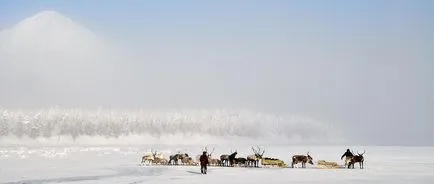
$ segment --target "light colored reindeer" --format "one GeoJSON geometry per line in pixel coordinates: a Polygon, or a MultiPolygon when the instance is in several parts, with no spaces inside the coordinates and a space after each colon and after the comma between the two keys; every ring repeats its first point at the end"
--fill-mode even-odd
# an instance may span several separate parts
{"type": "Polygon", "coordinates": [[[211,152],[208,152],[207,146],[206,148],[205,146],[205,150],[207,153],[208,158],[209,162],[209,165],[216,166],[220,165],[220,159],[218,159],[212,158],[212,154],[214,153],[215,149],[215,148],[214,146],[211,152]]]}
{"type": "Polygon", "coordinates": [[[151,162],[159,165],[165,165],[169,162],[168,161],[165,157],[164,159],[164,155],[160,153],[156,153],[158,152],[156,151],[152,153],[154,158],[155,159],[151,162]]]}
{"type": "Polygon", "coordinates": [[[193,157],[183,157],[181,160],[182,164],[185,165],[198,165],[197,162],[196,162],[191,158],[193,157]]]}
{"type": "Polygon", "coordinates": [[[154,155],[152,150],[151,149],[151,153],[149,153],[145,154],[142,158],[141,164],[150,165],[151,165],[153,160],[154,160],[154,155]]]}
{"type": "Polygon", "coordinates": [[[262,154],[261,151],[261,150],[258,145],[257,148],[258,148],[256,151],[256,149],[252,147],[252,150],[254,154],[252,155],[247,156],[247,166],[259,167],[259,162],[262,158],[265,151],[266,150],[262,150],[262,154]]]}
{"type": "Polygon", "coordinates": [[[165,164],[167,163],[167,159],[166,159],[163,157],[165,156],[160,153],[159,155],[157,151],[151,150],[151,153],[149,153],[143,156],[141,164],[150,165],[154,164],[152,163],[159,164],[165,164]]]}

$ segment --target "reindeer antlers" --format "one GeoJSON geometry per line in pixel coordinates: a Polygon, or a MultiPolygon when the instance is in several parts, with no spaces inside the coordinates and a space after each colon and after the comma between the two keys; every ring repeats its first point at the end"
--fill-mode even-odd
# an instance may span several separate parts
{"type": "Polygon", "coordinates": [[[365,154],[366,150],[364,150],[364,152],[360,154],[357,150],[357,153],[358,155],[362,155],[365,154]]]}
{"type": "Polygon", "coordinates": [[[208,150],[207,146],[206,146],[204,151],[208,153],[209,156],[212,155],[215,149],[215,148],[214,146],[212,150],[209,154],[208,150]]]}
{"type": "Polygon", "coordinates": [[[252,148],[253,152],[258,155],[263,155],[265,151],[266,150],[262,150],[262,154],[261,152],[261,148],[259,146],[255,146],[259,149],[256,150],[256,148],[255,150],[253,146],[252,148]]]}
{"type": "Polygon", "coordinates": [[[209,155],[213,154],[214,150],[215,152],[215,147],[213,147],[213,149],[209,155]]]}
{"type": "Polygon", "coordinates": [[[153,149],[150,150],[150,151],[153,156],[155,156],[157,153],[157,151],[153,149]]]}
{"type": "MultiPolygon", "coordinates": [[[[262,153],[260,155],[262,156],[265,152],[265,150],[262,150],[262,153]]],[[[260,148],[258,146],[259,151],[260,153],[260,148]]]]}

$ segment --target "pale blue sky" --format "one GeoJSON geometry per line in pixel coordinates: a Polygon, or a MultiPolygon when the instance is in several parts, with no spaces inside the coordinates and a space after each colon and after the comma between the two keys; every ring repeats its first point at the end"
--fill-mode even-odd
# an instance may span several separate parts
{"type": "Polygon", "coordinates": [[[340,0],[330,1],[310,0],[300,1],[272,0],[268,1],[260,0],[242,0],[232,1],[228,0],[212,1],[189,0],[183,1],[146,1],[136,0],[114,1],[95,1],[77,0],[73,1],[37,0],[2,0],[0,4],[0,26],[9,25],[40,11],[48,9],[56,10],[70,17],[104,25],[114,25],[119,24],[127,26],[135,25],[137,21],[148,21],[150,25],[165,23],[184,22],[200,27],[220,21],[231,21],[243,20],[251,23],[256,21],[278,19],[283,22],[295,19],[319,19],[332,25],[330,27],[348,28],[355,23],[361,24],[372,25],[390,20],[396,20],[400,15],[408,18],[412,17],[426,23],[432,23],[434,18],[432,9],[434,2],[429,0],[378,0],[350,1],[340,0]]]}
{"type": "MultiPolygon", "coordinates": [[[[297,1],[279,0],[159,1],[130,0],[120,1],[39,1],[1,0],[0,5],[0,28],[8,27],[43,10],[54,10],[80,23],[98,34],[120,44],[137,55],[138,59],[128,63],[132,69],[122,75],[132,83],[121,82],[128,91],[111,91],[115,95],[122,95],[122,100],[111,98],[111,104],[123,106],[170,107],[227,107],[257,109],[267,111],[302,114],[348,130],[349,137],[362,143],[379,144],[434,144],[434,138],[431,134],[434,129],[434,21],[434,1],[412,0],[315,1],[303,0],[297,1]],[[147,86],[141,86],[130,81],[134,81],[147,86]]],[[[127,61],[122,61],[123,68],[127,61]]]]}

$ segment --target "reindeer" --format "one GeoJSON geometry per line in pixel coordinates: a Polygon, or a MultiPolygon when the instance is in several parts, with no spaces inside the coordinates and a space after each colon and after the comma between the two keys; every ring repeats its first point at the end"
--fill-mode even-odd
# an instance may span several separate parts
{"type": "Polygon", "coordinates": [[[239,166],[246,166],[247,163],[247,159],[242,157],[237,157],[239,158],[235,158],[235,164],[239,166]]]}
{"type": "Polygon", "coordinates": [[[229,155],[228,157],[229,165],[232,166],[234,165],[236,154],[237,156],[237,149],[236,151],[229,155]]]}
{"type": "Polygon", "coordinates": [[[162,165],[167,165],[169,163],[167,159],[166,158],[162,158],[156,157],[154,161],[155,164],[162,165]]]}
{"type": "Polygon", "coordinates": [[[153,159],[152,163],[158,164],[161,165],[166,165],[168,162],[168,160],[164,158],[165,157],[161,154],[157,154],[157,151],[153,152],[152,153],[153,159]]]}
{"type": "Polygon", "coordinates": [[[190,157],[189,156],[187,153],[182,153],[184,154],[180,154],[179,159],[180,161],[181,159],[181,164],[184,164],[182,165],[192,163],[192,158],[190,157]]]}
{"type": "Polygon", "coordinates": [[[231,151],[232,155],[231,153],[230,155],[224,154],[220,156],[221,166],[230,166],[228,165],[232,166],[234,163],[235,157],[237,153],[237,151],[233,152],[232,154],[232,149],[231,151]]]}
{"type": "Polygon", "coordinates": [[[182,153],[184,154],[179,153],[178,154],[172,155],[170,155],[169,159],[168,164],[177,165],[178,165],[178,162],[180,159],[183,164],[185,162],[182,162],[184,158],[185,159],[187,157],[189,157],[187,153],[182,153]]]}
{"type": "Polygon", "coordinates": [[[361,153],[357,152],[357,155],[352,156],[348,164],[348,169],[350,168],[354,169],[354,165],[355,163],[359,163],[359,168],[362,169],[363,169],[363,167],[364,159],[363,154],[365,154],[365,149],[364,152],[360,154],[361,153]]]}
{"type": "Polygon", "coordinates": [[[146,164],[144,165],[148,164],[151,164],[154,159],[152,155],[153,154],[147,154],[143,156],[142,159],[141,164],[146,164]]]}
{"type": "Polygon", "coordinates": [[[194,162],[192,158],[187,156],[188,157],[185,157],[181,158],[181,161],[183,165],[196,165],[198,164],[194,162]]]}
{"type": "Polygon", "coordinates": [[[295,164],[296,166],[298,163],[302,163],[302,168],[306,168],[306,163],[308,163],[312,165],[313,165],[313,161],[312,163],[313,158],[309,155],[309,152],[307,152],[307,155],[296,155],[292,156],[292,162],[291,166],[293,169],[295,164]]]}
{"type": "Polygon", "coordinates": [[[208,152],[208,150],[206,146],[204,151],[207,153],[209,165],[211,165],[215,166],[220,165],[220,161],[221,160],[217,159],[212,158],[212,154],[213,154],[215,150],[214,146],[211,152],[208,152]]]}
{"type": "Polygon", "coordinates": [[[151,165],[155,158],[156,152],[157,151],[153,152],[151,149],[151,153],[149,153],[143,156],[142,159],[141,164],[147,164],[151,165]]]}
{"type": "Polygon", "coordinates": [[[228,160],[229,155],[225,154],[224,154],[220,156],[220,165],[222,166],[226,166],[224,165],[228,166],[228,162],[229,158],[228,160]]]}
{"type": "Polygon", "coordinates": [[[262,150],[262,154],[261,151],[261,150],[258,145],[257,148],[258,148],[256,151],[256,149],[252,147],[252,148],[254,155],[251,155],[247,156],[247,164],[248,166],[253,165],[253,167],[258,167],[259,163],[259,160],[261,160],[265,151],[266,150],[262,150]]]}

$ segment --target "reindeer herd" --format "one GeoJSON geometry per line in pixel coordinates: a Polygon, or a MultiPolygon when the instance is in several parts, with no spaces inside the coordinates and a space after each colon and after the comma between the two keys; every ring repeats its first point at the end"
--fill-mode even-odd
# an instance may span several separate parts
{"type": "MultiPolygon", "coordinates": [[[[231,150],[229,154],[221,154],[219,158],[214,158],[213,155],[215,148],[214,147],[211,151],[206,147],[203,149],[207,154],[209,161],[208,161],[210,166],[233,167],[259,167],[260,163],[264,166],[269,167],[288,167],[283,160],[276,158],[264,157],[265,150],[258,147],[256,148],[252,147],[253,154],[249,155],[246,157],[237,157],[237,150],[233,151],[231,150]]],[[[199,165],[200,154],[194,159],[187,153],[183,153],[179,152],[175,154],[169,156],[169,159],[164,158],[164,155],[154,150],[151,150],[151,153],[147,154],[142,157],[141,164],[144,165],[150,165],[154,164],[159,165],[179,165],[194,166],[199,165]]],[[[306,164],[314,165],[313,159],[311,155],[307,151],[307,155],[302,155],[298,154],[291,157],[292,158],[290,167],[293,168],[299,164],[301,164],[301,168],[306,168],[306,164]]],[[[345,159],[345,163],[344,167],[350,169],[350,168],[354,169],[354,164],[359,163],[361,169],[363,169],[363,165],[364,159],[363,154],[366,152],[360,153],[357,152],[357,154],[347,155],[345,159]]],[[[323,160],[319,160],[318,165],[322,164],[329,163],[323,160]]],[[[338,165],[337,163],[333,162],[332,165],[338,165]]]]}

